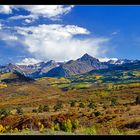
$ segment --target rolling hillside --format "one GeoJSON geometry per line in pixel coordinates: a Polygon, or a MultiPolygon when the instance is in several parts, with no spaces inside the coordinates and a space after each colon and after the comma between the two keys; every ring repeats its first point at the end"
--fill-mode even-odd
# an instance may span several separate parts
{"type": "Polygon", "coordinates": [[[97,70],[93,70],[89,72],[82,75],[72,76],[74,77],[68,77],[74,82],[87,82],[104,83],[125,83],[140,82],[140,62],[134,62],[136,63],[125,64],[115,67],[114,67],[107,69],[97,70]]]}

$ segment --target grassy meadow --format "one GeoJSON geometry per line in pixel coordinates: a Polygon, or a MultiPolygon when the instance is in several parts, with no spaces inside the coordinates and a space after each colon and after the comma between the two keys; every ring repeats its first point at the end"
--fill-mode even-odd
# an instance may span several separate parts
{"type": "Polygon", "coordinates": [[[100,135],[104,134],[111,135],[135,135],[140,134],[140,105],[136,102],[137,98],[140,94],[140,72],[138,71],[118,71],[117,73],[109,72],[96,73],[75,76],[66,78],[62,77],[54,78],[46,77],[40,78],[30,82],[19,82],[3,83],[2,80],[7,78],[16,77],[11,73],[1,74],[0,78],[1,82],[0,87],[0,134],[15,135],[13,134],[26,135],[36,135],[40,134],[45,135],[58,135],[56,134],[67,135],[69,134],[74,135],[78,135],[82,134],[87,135],[100,135]]]}

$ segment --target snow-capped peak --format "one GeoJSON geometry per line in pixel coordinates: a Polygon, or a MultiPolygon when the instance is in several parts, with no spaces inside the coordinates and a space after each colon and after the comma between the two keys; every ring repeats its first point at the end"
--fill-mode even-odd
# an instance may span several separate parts
{"type": "Polygon", "coordinates": [[[98,58],[100,62],[106,62],[110,64],[120,65],[123,64],[128,63],[132,63],[133,61],[134,60],[122,59],[114,58],[110,58],[104,57],[106,58],[98,58]]]}
{"type": "Polygon", "coordinates": [[[117,61],[119,59],[117,58],[109,58],[106,57],[102,58],[98,58],[100,62],[107,62],[111,60],[112,61],[117,61]]]}
{"type": "Polygon", "coordinates": [[[39,60],[34,58],[26,58],[24,59],[20,62],[15,64],[20,65],[28,65],[26,66],[30,65],[33,65],[38,63],[42,61],[39,60]]]}
{"type": "Polygon", "coordinates": [[[113,64],[119,65],[127,63],[132,63],[133,61],[132,60],[124,59],[120,59],[116,60],[109,60],[108,63],[113,64]]]}

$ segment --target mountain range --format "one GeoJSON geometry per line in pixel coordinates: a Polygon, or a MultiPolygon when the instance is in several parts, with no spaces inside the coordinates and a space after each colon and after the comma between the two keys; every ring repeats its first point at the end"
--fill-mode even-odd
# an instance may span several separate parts
{"type": "Polygon", "coordinates": [[[51,77],[67,77],[75,75],[82,74],[95,70],[110,69],[116,69],[126,64],[134,64],[138,62],[140,62],[139,60],[132,60],[124,59],[110,60],[106,62],[103,62],[99,61],[99,59],[93,57],[86,53],[81,57],[76,60],[71,60],[67,62],[56,62],[53,60],[51,60],[47,62],[40,62],[36,64],[28,65],[10,64],[3,66],[0,65],[0,73],[5,73],[12,72],[16,73],[17,72],[26,77],[31,78],[38,78],[46,76],[51,77]]]}

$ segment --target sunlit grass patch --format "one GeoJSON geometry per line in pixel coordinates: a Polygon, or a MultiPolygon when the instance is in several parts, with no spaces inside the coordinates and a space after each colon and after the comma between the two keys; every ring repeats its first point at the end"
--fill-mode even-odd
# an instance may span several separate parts
{"type": "Polygon", "coordinates": [[[75,133],[78,134],[91,135],[97,135],[97,132],[95,126],[91,126],[93,127],[81,127],[78,129],[77,129],[75,133]]]}
{"type": "Polygon", "coordinates": [[[0,88],[6,88],[7,86],[7,84],[0,84],[0,88]]]}

